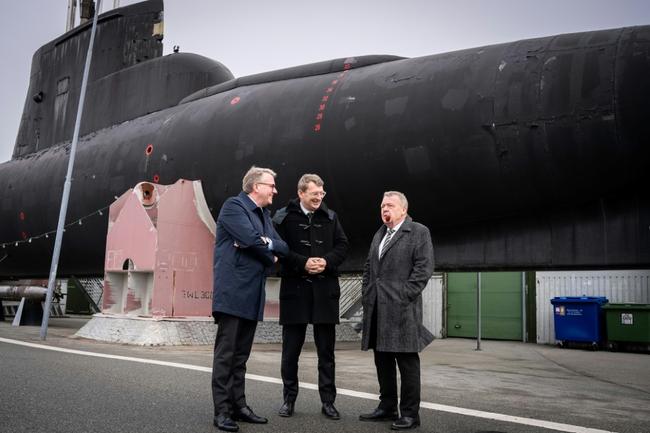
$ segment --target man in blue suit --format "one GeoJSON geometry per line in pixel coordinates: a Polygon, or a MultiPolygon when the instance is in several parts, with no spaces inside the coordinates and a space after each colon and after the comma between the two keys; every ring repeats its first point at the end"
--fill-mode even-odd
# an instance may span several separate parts
{"type": "Polygon", "coordinates": [[[265,303],[265,287],[266,275],[278,258],[288,254],[288,246],[276,233],[267,208],[277,193],[275,185],[275,171],[253,166],[245,175],[242,182],[242,192],[237,196],[228,198],[223,204],[217,220],[214,262],[213,315],[218,326],[214,349],[212,388],[214,407],[214,425],[221,430],[235,432],[239,429],[236,421],[263,424],[269,420],[255,414],[246,403],[245,392],[245,381],[246,363],[250,354],[257,322],[262,320],[265,303]]]}

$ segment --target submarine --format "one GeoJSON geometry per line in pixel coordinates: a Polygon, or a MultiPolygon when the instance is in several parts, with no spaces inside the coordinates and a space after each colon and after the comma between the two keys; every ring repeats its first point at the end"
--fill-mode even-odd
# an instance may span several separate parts
{"type": "MultiPolygon", "coordinates": [[[[297,179],[305,172],[319,173],[325,181],[328,206],[337,211],[352,246],[343,271],[361,271],[372,236],[380,224],[379,205],[384,190],[400,190],[409,197],[409,215],[432,230],[436,271],[647,268],[650,264],[650,100],[650,25],[550,36],[415,58],[384,55],[353,56],[236,78],[222,63],[190,52],[162,55],[164,21],[162,0],[150,0],[108,11],[99,16],[58,273],[62,276],[103,276],[108,207],[124,191],[142,181],[171,185],[180,178],[201,180],[208,205],[215,218],[224,199],[241,191],[241,177],[252,164],[278,171],[276,209],[295,196],[297,179]]],[[[33,54],[30,83],[11,161],[0,164],[0,279],[36,278],[48,275],[87,47],[92,23],[88,21],[46,44],[33,54]]]]}

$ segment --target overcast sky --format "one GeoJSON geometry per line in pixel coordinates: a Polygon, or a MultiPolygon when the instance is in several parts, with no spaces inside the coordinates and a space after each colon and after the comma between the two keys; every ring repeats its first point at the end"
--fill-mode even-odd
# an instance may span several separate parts
{"type": "MultiPolygon", "coordinates": [[[[534,37],[601,29],[650,24],[650,0],[402,0],[228,0],[165,0],[165,54],[170,53],[174,45],[179,45],[182,52],[192,52],[218,60],[239,76],[328,59],[369,54],[391,54],[414,57],[534,37]]],[[[10,159],[27,91],[32,55],[40,46],[64,33],[68,0],[0,0],[4,10],[0,14],[0,39],[3,43],[1,75],[2,90],[0,120],[0,162],[10,159]]],[[[103,0],[102,11],[113,8],[113,0],[103,0]]],[[[119,0],[121,7],[136,1],[119,0]]]]}

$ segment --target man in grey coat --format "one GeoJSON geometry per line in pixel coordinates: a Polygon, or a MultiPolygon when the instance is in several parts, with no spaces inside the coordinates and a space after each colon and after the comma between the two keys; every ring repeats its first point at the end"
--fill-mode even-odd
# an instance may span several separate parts
{"type": "Polygon", "coordinates": [[[362,350],[373,349],[380,391],[380,403],[372,413],[359,415],[361,421],[394,421],[390,429],[399,430],[415,428],[420,425],[419,413],[420,397],[420,362],[418,353],[433,341],[433,336],[422,324],[422,292],[433,273],[434,259],[431,237],[427,227],[414,221],[407,215],[408,202],[404,194],[396,191],[387,191],[384,195],[381,205],[382,226],[374,236],[365,266],[363,278],[363,327],[362,350]],[[397,411],[398,404],[396,364],[399,368],[401,377],[400,416],[397,411]]]}

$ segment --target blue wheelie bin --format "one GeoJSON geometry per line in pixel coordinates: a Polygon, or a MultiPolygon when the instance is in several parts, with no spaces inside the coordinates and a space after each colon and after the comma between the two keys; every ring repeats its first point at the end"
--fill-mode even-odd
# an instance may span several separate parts
{"type": "Polygon", "coordinates": [[[608,302],[607,297],[597,297],[584,296],[580,297],[556,297],[551,300],[553,306],[555,331],[555,338],[561,348],[569,342],[585,343],[590,344],[593,349],[597,349],[600,343],[604,341],[604,323],[603,312],[600,307],[608,302]]]}

